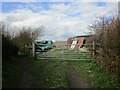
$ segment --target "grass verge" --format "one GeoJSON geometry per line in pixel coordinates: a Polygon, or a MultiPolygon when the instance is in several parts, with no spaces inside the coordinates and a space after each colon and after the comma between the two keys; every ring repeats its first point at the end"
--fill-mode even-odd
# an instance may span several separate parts
{"type": "Polygon", "coordinates": [[[21,67],[20,62],[20,56],[16,56],[18,57],[12,57],[12,59],[4,62],[2,64],[2,87],[5,88],[15,88],[19,87],[20,82],[22,75],[21,67]]]}
{"type": "Polygon", "coordinates": [[[103,70],[101,66],[100,68],[100,65],[94,62],[79,61],[71,61],[71,62],[75,68],[84,79],[94,87],[92,88],[120,88],[118,84],[118,81],[115,81],[114,78],[117,77],[117,76],[109,72],[104,71],[104,68],[103,70]]]}

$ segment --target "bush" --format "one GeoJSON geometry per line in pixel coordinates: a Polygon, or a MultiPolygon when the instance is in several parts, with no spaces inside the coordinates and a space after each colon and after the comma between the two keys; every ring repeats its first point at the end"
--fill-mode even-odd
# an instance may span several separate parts
{"type": "Polygon", "coordinates": [[[3,35],[2,36],[2,60],[4,61],[8,60],[13,56],[19,55],[18,54],[18,47],[17,46],[13,44],[12,40],[10,38],[6,37],[3,35]]]}
{"type": "Polygon", "coordinates": [[[94,23],[96,24],[93,24],[92,29],[95,33],[95,42],[100,44],[99,48],[96,48],[99,50],[99,54],[96,57],[98,61],[101,65],[101,66],[105,68],[105,70],[107,70],[114,73],[119,75],[120,73],[120,69],[119,65],[120,61],[120,38],[119,40],[120,36],[120,19],[118,17],[104,18],[104,17],[102,18],[98,21],[94,23]]]}

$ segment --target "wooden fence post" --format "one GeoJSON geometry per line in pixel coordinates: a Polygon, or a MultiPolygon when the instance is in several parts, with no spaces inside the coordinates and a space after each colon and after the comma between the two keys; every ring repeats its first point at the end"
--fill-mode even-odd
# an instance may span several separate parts
{"type": "Polygon", "coordinates": [[[35,57],[35,43],[32,43],[32,53],[34,59],[35,57]]]}
{"type": "Polygon", "coordinates": [[[93,59],[95,59],[95,41],[93,41],[93,59]]]}

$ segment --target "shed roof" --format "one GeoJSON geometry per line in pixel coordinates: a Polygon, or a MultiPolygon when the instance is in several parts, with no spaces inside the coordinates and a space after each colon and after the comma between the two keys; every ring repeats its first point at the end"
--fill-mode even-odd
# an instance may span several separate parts
{"type": "Polygon", "coordinates": [[[92,34],[90,35],[83,35],[72,37],[75,38],[81,37],[85,37],[94,36],[92,34]]]}

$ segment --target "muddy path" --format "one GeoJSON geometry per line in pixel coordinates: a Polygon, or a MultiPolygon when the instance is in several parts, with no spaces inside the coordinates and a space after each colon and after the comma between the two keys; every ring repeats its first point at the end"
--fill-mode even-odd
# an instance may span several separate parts
{"type": "Polygon", "coordinates": [[[79,73],[78,75],[78,73],[75,69],[70,61],[68,63],[68,67],[70,71],[68,75],[67,74],[68,78],[68,81],[70,88],[92,88],[91,85],[88,84],[80,75],[79,73]]]}
{"type": "MultiPolygon", "coordinates": [[[[23,74],[22,72],[22,76],[20,86],[19,88],[38,88],[34,86],[36,85],[35,84],[37,80],[37,77],[34,76],[30,70],[31,66],[31,62],[30,62],[29,58],[25,57],[22,57],[21,59],[21,63],[22,69],[21,67],[23,74]]],[[[85,81],[75,69],[70,61],[67,63],[67,67],[68,66],[70,72],[68,73],[67,73],[66,77],[67,75],[68,82],[70,89],[73,88],[91,88],[91,86],[87,83],[85,81]]]]}
{"type": "Polygon", "coordinates": [[[21,58],[21,67],[23,74],[22,72],[22,76],[20,86],[19,88],[32,88],[35,86],[33,86],[35,79],[35,78],[32,74],[30,70],[30,62],[29,58],[28,58],[24,56],[21,58]]]}

